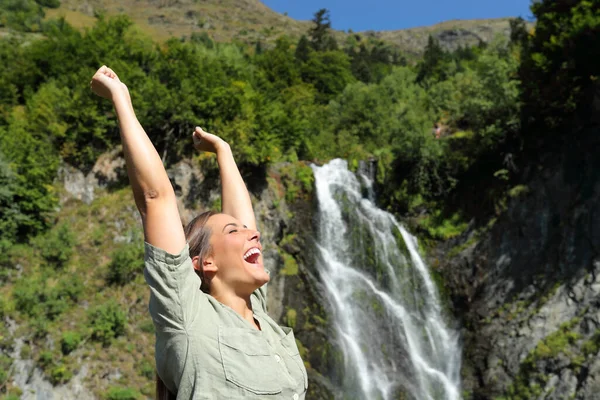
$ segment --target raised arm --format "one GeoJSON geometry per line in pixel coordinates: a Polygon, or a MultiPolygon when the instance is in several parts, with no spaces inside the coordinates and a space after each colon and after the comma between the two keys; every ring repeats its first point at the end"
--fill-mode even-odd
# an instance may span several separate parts
{"type": "Polygon", "coordinates": [[[176,202],[175,194],[159,155],[135,115],[127,87],[110,68],[103,66],[95,73],[90,84],[93,91],[98,95],[112,101],[119,121],[121,139],[126,162],[127,170],[136,205],[142,217],[145,239],[149,243],[170,253],[177,254],[184,248],[186,242],[176,202]]]}
{"type": "Polygon", "coordinates": [[[214,135],[203,131],[201,128],[197,127],[193,135],[195,148],[199,150],[210,151],[216,153],[220,172],[222,197],[221,197],[223,213],[230,215],[244,223],[250,229],[256,229],[256,222],[250,196],[233,157],[230,147],[225,141],[214,135]]]}

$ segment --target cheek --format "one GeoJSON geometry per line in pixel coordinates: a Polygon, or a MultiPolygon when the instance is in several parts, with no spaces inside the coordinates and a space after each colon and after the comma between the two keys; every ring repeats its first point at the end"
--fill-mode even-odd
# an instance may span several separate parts
{"type": "Polygon", "coordinates": [[[216,258],[227,259],[235,258],[241,256],[241,252],[243,248],[243,242],[235,235],[225,235],[220,238],[214,242],[213,248],[216,258]]]}

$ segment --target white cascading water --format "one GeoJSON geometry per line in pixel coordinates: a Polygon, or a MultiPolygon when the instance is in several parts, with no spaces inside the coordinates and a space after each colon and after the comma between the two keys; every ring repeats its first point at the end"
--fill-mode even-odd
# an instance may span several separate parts
{"type": "Polygon", "coordinates": [[[319,211],[317,247],[318,251],[317,264],[330,306],[338,343],[344,355],[344,366],[342,388],[344,398],[370,400],[375,399],[460,400],[460,381],[461,353],[458,333],[448,327],[443,315],[436,286],[418,251],[417,240],[390,214],[376,207],[372,201],[372,177],[361,175],[362,185],[355,174],[348,170],[346,161],[334,160],[321,167],[313,166],[319,211]]]}

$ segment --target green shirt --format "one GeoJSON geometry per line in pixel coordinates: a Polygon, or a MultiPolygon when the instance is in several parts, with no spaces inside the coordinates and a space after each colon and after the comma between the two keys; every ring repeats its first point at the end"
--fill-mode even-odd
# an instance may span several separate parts
{"type": "Polygon", "coordinates": [[[146,243],[144,276],[151,289],[149,309],[156,328],[156,342],[155,355],[158,374],[170,390],[177,393],[177,399],[228,399],[304,399],[307,387],[307,373],[299,353],[292,329],[287,327],[280,327],[266,312],[266,285],[254,292],[251,301],[255,318],[260,323],[261,331],[257,330],[232,309],[200,290],[201,280],[193,269],[188,245],[176,256],[146,243]]]}

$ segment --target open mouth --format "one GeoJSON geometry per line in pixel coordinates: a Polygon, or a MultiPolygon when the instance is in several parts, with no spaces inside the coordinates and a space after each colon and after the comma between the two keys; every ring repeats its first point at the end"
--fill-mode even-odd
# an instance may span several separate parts
{"type": "Polygon", "coordinates": [[[259,249],[257,248],[251,248],[245,253],[243,257],[246,262],[253,264],[258,264],[258,261],[261,253],[259,249]]]}

